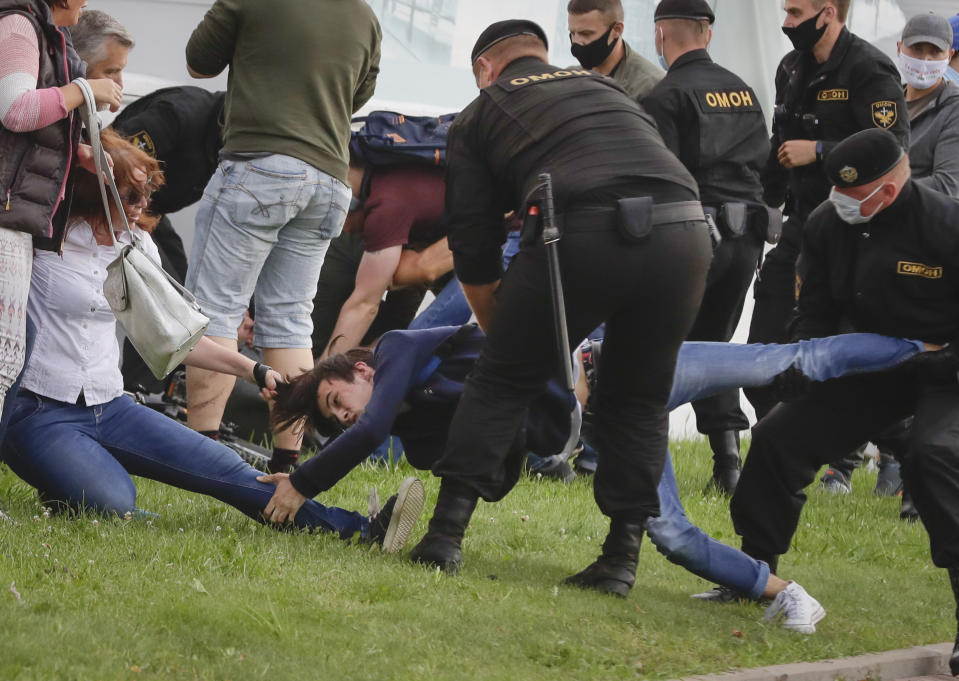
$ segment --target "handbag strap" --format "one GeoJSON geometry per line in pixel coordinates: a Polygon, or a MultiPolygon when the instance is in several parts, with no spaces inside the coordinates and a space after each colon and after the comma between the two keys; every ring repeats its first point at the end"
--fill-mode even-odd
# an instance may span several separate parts
{"type": "MultiPolygon", "coordinates": [[[[83,78],[78,78],[71,82],[78,85],[84,97],[84,103],[81,107],[81,115],[89,134],[101,197],[112,242],[118,255],[123,251],[116,240],[107,191],[108,184],[122,222],[136,247],[138,238],[129,225],[116,184],[115,179],[100,137],[101,123],[96,111],[95,99],[89,83],[83,78]]],[[[156,267],[165,277],[187,300],[196,305],[196,297],[160,266],[156,267]]]]}

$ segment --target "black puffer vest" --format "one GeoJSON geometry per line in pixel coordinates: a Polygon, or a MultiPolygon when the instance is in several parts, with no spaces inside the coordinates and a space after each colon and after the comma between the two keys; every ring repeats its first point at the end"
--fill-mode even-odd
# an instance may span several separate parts
{"type": "MultiPolygon", "coordinates": [[[[80,121],[72,114],[59,121],[35,131],[15,133],[0,126],[0,227],[33,234],[35,247],[46,250],[58,250],[66,222],[69,205],[69,187],[65,187],[65,178],[80,135],[80,121]]],[[[62,86],[83,75],[83,63],[76,54],[67,34],[60,31],[54,24],[49,7],[41,0],[0,0],[0,17],[16,12],[28,18],[36,29],[40,55],[37,89],[62,86]]]]}

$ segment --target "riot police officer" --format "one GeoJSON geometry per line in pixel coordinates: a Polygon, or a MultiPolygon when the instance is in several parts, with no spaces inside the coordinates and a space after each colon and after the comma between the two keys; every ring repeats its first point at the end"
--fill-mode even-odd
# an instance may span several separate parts
{"type": "MultiPolygon", "coordinates": [[[[759,100],[752,88],[733,73],[713,62],[706,50],[711,38],[714,14],[706,0],[662,0],[655,10],[656,48],[670,67],[666,76],[641,103],[655,119],[667,147],[676,154],[697,181],[704,210],[715,223],[721,235],[708,276],[703,303],[688,340],[705,341],[730,341],[742,313],[746,295],[762,251],[762,245],[770,224],[770,213],[763,202],[760,173],[769,151],[768,131],[759,100]]],[[[699,432],[706,434],[714,455],[712,483],[729,495],[735,488],[740,469],[739,431],[750,426],[739,405],[739,390],[733,390],[693,403],[699,432]]],[[[778,223],[779,213],[773,210],[773,225],[778,223]]]]}
{"type": "MultiPolygon", "coordinates": [[[[779,555],[787,551],[805,500],[804,488],[812,481],[819,467],[907,416],[915,414],[902,473],[914,492],[914,501],[929,535],[934,564],[947,569],[959,603],[959,479],[959,387],[957,383],[959,320],[959,202],[910,178],[909,158],[897,138],[887,130],[869,129],[852,135],[833,149],[824,167],[833,188],[829,198],[810,215],[803,236],[795,338],[819,337],[847,330],[918,339],[935,345],[951,344],[941,352],[928,352],[892,371],[845,377],[815,385],[807,395],[779,406],[754,427],[752,444],[731,508],[735,529],[742,537],[743,551],[776,569],[779,555]]],[[[959,656],[953,651],[952,673],[959,673],[959,656]]]]}
{"type": "Polygon", "coordinates": [[[666,405],[678,349],[697,313],[711,256],[709,238],[694,179],[664,145],[651,120],[614,80],[586,69],[565,69],[546,64],[546,36],[533,21],[512,20],[493,24],[481,34],[472,53],[473,72],[482,93],[456,118],[449,135],[446,201],[456,273],[487,337],[453,418],[445,453],[432,469],[443,481],[428,533],[412,553],[413,560],[456,571],[461,561],[460,543],[479,496],[490,502],[502,498],[517,481],[524,453],[521,429],[529,403],[559,371],[569,349],[561,355],[555,337],[545,245],[538,235],[535,214],[549,209],[540,190],[540,173],[551,174],[558,223],[564,231],[557,247],[566,291],[565,311],[569,338],[579,339],[606,320],[604,352],[599,368],[595,427],[600,458],[594,484],[596,502],[612,522],[599,560],[568,581],[577,585],[623,596],[632,588],[645,519],[658,514],[657,484],[663,469],[668,423],[666,405]],[[528,217],[521,249],[502,278],[503,214],[513,209],[528,217]]]}
{"type": "MultiPolygon", "coordinates": [[[[877,128],[891,131],[908,149],[909,131],[907,112],[897,68],[882,52],[844,27],[851,0],[784,0],[786,16],[782,29],[796,48],[781,60],[776,77],[776,94],[770,155],[763,172],[764,198],[770,206],[784,205],[784,214],[788,216],[780,243],[767,254],[754,289],[755,303],[748,342],[780,342],[786,339],[786,328],[794,307],[796,292],[795,267],[800,248],[802,227],[812,210],[827,198],[830,185],[823,171],[823,158],[843,139],[860,130],[877,128]]],[[[760,389],[745,392],[761,418],[776,403],[771,391],[760,389]]]]}

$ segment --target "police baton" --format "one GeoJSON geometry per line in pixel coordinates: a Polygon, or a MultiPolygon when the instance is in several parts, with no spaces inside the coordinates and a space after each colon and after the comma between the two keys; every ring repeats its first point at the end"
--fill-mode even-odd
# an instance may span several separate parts
{"type": "Polygon", "coordinates": [[[561,235],[555,223],[554,202],[551,175],[547,173],[539,174],[539,180],[545,192],[543,220],[542,240],[546,250],[553,311],[553,316],[558,354],[563,367],[566,389],[574,391],[574,383],[565,310],[565,303],[559,259],[559,243],[561,235]]]}
{"type": "MultiPolygon", "coordinates": [[[[563,460],[568,459],[578,442],[582,419],[580,407],[575,395],[572,360],[567,327],[564,296],[559,259],[559,243],[561,235],[555,223],[554,205],[551,175],[547,172],[539,175],[540,186],[544,191],[542,240],[546,251],[558,356],[562,365],[566,388],[573,400],[573,408],[571,414],[570,436],[563,450],[559,455],[563,460]]],[[[528,211],[534,216],[540,211],[535,204],[528,211]]]]}

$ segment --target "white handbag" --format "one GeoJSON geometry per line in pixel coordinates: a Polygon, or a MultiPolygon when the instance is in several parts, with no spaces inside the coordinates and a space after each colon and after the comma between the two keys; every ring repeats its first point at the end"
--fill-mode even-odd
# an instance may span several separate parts
{"type": "Polygon", "coordinates": [[[72,81],[81,87],[85,101],[82,110],[85,125],[88,129],[110,234],[118,256],[107,268],[108,275],[103,287],[104,295],[119,323],[135,348],[156,377],[163,378],[179,365],[204,334],[210,320],[201,312],[194,296],[169,275],[140,248],[138,236],[130,229],[114,178],[100,140],[100,124],[92,91],[84,79],[72,81]],[[108,178],[111,193],[125,227],[130,234],[133,244],[120,247],[115,237],[104,175],[108,178]]]}

